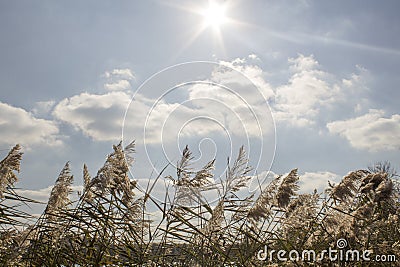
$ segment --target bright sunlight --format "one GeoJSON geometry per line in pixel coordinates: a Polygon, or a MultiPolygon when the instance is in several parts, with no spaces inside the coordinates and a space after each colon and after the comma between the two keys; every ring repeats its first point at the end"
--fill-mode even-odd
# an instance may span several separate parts
{"type": "Polygon", "coordinates": [[[226,22],[226,15],[225,17],[226,8],[224,5],[217,3],[214,1],[210,1],[207,9],[203,10],[202,14],[204,17],[204,23],[206,27],[212,27],[218,29],[222,24],[226,22]]]}

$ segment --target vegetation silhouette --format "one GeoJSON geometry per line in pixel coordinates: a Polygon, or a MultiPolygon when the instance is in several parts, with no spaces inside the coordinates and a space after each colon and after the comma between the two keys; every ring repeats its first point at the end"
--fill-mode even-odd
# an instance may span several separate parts
{"type": "MultiPolygon", "coordinates": [[[[0,163],[0,265],[5,266],[310,266],[329,266],[333,264],[326,257],[312,263],[302,260],[281,262],[276,259],[265,261],[257,260],[257,253],[266,246],[273,251],[312,250],[318,253],[329,248],[336,248],[338,239],[346,239],[347,249],[356,250],[372,250],[374,254],[395,255],[400,261],[400,200],[398,176],[388,162],[379,163],[367,169],[349,172],[338,184],[330,184],[326,191],[303,194],[298,193],[299,176],[297,169],[276,177],[266,186],[260,186],[260,192],[243,197],[239,192],[244,189],[251,178],[246,154],[242,146],[235,160],[229,161],[225,179],[218,184],[211,183],[215,160],[210,161],[200,171],[192,171],[191,164],[193,158],[189,148],[185,148],[176,166],[176,175],[165,175],[164,171],[143,190],[128,176],[129,168],[134,161],[135,146],[134,142],[123,148],[121,143],[115,146],[102,167],[92,179],[87,167],[83,167],[83,190],[75,202],[70,199],[72,179],[69,162],[63,168],[56,181],[43,214],[37,220],[23,210],[22,206],[37,202],[18,194],[15,186],[22,156],[20,145],[16,145],[0,163]],[[161,179],[166,179],[174,190],[172,196],[166,192],[163,202],[153,198],[154,184],[161,179]],[[217,203],[209,203],[203,194],[210,190],[217,190],[219,197],[217,203]],[[149,211],[151,205],[158,215],[149,211]]],[[[342,266],[361,266],[360,262],[336,263],[342,266]]]]}

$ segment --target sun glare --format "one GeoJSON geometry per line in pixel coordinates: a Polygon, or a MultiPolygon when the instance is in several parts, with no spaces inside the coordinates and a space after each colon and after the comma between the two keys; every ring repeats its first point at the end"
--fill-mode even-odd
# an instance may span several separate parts
{"type": "Polygon", "coordinates": [[[226,17],[225,13],[226,9],[224,5],[216,3],[215,1],[210,1],[209,4],[208,8],[203,11],[202,14],[204,17],[204,22],[205,26],[209,27],[218,28],[224,23],[226,22],[226,17]]]}
{"type": "Polygon", "coordinates": [[[200,19],[198,24],[196,24],[197,28],[184,44],[181,50],[182,51],[191,45],[203,33],[211,29],[212,37],[211,41],[224,51],[225,51],[223,39],[223,35],[222,26],[232,26],[239,25],[238,21],[230,17],[230,13],[232,6],[232,2],[228,0],[208,0],[208,6],[201,6],[197,3],[192,5],[183,6],[181,5],[175,7],[191,13],[197,15],[200,19]]]}

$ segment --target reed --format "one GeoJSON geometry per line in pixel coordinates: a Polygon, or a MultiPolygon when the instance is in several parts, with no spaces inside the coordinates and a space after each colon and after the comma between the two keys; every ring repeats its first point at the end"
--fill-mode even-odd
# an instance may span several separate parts
{"type": "MultiPolygon", "coordinates": [[[[398,176],[388,163],[380,163],[367,169],[350,172],[337,185],[329,184],[327,191],[304,194],[298,194],[299,176],[296,169],[276,177],[267,185],[261,185],[258,193],[245,196],[238,193],[247,186],[251,178],[247,155],[242,146],[233,162],[229,159],[225,178],[218,185],[213,182],[214,159],[197,172],[192,170],[193,156],[188,146],[184,150],[174,173],[168,175],[165,170],[154,179],[150,180],[148,188],[142,191],[127,173],[134,162],[135,146],[134,142],[123,148],[121,143],[115,146],[102,167],[92,179],[87,166],[83,167],[83,189],[77,201],[71,201],[70,196],[73,179],[68,162],[64,167],[56,180],[43,214],[36,220],[29,214],[22,211],[21,206],[35,202],[17,194],[15,188],[22,154],[17,144],[0,163],[0,265],[5,266],[308,266],[312,263],[301,261],[260,261],[257,257],[257,252],[266,246],[274,250],[312,250],[320,252],[329,247],[335,248],[337,239],[346,238],[349,248],[359,250],[372,249],[374,253],[395,255],[400,262],[400,200],[398,176]],[[152,193],[155,183],[161,179],[169,180],[172,188],[167,188],[163,201],[155,199],[152,193]],[[214,203],[209,203],[205,195],[208,190],[218,191],[219,199],[214,203]]],[[[313,266],[329,266],[326,258],[313,263],[313,266]]],[[[360,266],[360,262],[348,262],[345,266],[360,266]]]]}

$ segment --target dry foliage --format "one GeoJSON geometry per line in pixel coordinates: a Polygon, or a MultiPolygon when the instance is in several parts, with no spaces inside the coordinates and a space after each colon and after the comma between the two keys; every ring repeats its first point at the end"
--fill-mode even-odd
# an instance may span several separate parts
{"type": "MultiPolygon", "coordinates": [[[[333,185],[324,193],[298,194],[299,177],[296,168],[284,176],[278,176],[260,190],[259,194],[240,197],[239,191],[245,188],[252,177],[244,147],[240,148],[237,158],[232,163],[228,162],[226,176],[219,185],[213,182],[214,159],[198,171],[193,171],[191,165],[193,158],[189,148],[185,148],[179,161],[174,176],[161,174],[153,182],[163,179],[170,180],[174,191],[172,199],[167,193],[163,202],[152,197],[152,183],[143,193],[129,177],[128,170],[133,162],[134,142],[124,148],[121,143],[115,146],[96,176],[92,178],[85,164],[83,168],[83,190],[78,201],[71,202],[70,196],[73,179],[68,162],[57,178],[46,207],[41,217],[33,223],[30,215],[21,211],[20,206],[33,201],[18,195],[14,190],[22,154],[17,144],[0,163],[0,265],[6,266],[309,266],[309,262],[263,262],[256,258],[257,252],[265,246],[275,250],[312,250],[319,252],[330,247],[335,248],[338,238],[346,238],[349,248],[361,250],[372,249],[374,253],[396,255],[400,261],[400,208],[397,176],[388,163],[381,163],[367,169],[354,171],[345,176],[339,184],[333,185]],[[209,203],[203,193],[211,189],[219,191],[218,203],[209,203]],[[150,217],[155,208],[160,217],[150,217]]],[[[313,266],[329,266],[324,259],[313,263],[313,266]]],[[[360,263],[346,263],[346,266],[359,266],[360,263]]]]}

